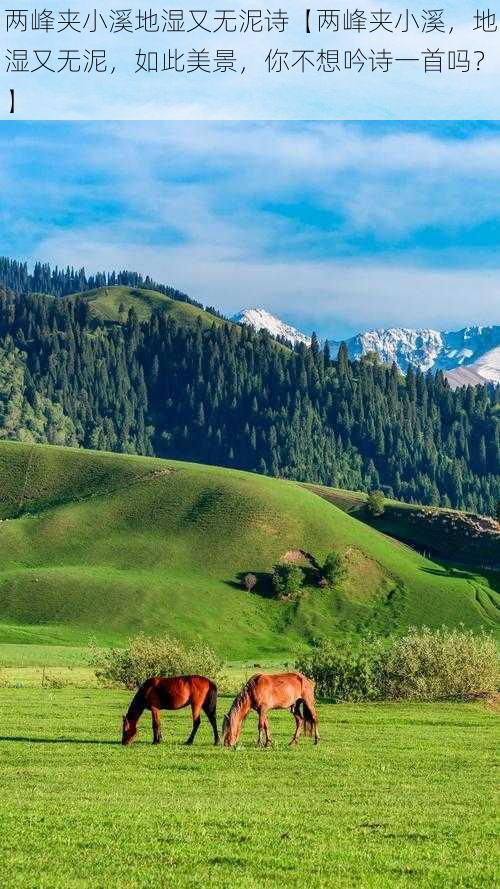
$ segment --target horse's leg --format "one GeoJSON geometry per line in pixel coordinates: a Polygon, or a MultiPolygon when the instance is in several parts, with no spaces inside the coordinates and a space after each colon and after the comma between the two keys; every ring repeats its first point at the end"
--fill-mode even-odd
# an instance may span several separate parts
{"type": "Polygon", "coordinates": [[[159,709],[155,707],[151,707],[152,722],[153,732],[153,744],[158,744],[162,741],[161,728],[160,717],[160,713],[159,709]]]}
{"type": "Polygon", "coordinates": [[[220,742],[216,718],[216,708],[208,706],[206,700],[202,706],[203,710],[209,721],[213,731],[214,737],[214,744],[218,745],[220,742]]]}
{"type": "Polygon", "coordinates": [[[290,743],[290,746],[293,746],[297,744],[299,739],[303,724],[303,720],[301,716],[300,706],[300,702],[296,702],[296,703],[291,709],[292,715],[294,716],[296,727],[294,735],[290,743]]]}
{"type": "Polygon", "coordinates": [[[317,745],[320,739],[318,727],[318,720],[316,711],[314,705],[312,705],[311,710],[313,716],[314,726],[314,743],[317,745]]]}
{"type": "Polygon", "coordinates": [[[316,711],[314,711],[314,734],[315,744],[317,745],[320,739],[320,737],[318,727],[318,721],[316,713],[316,711]]]}
{"type": "Polygon", "coordinates": [[[200,712],[201,710],[201,706],[200,702],[196,702],[192,701],[191,704],[193,723],[193,727],[191,733],[186,741],[186,745],[191,745],[193,742],[201,722],[200,712]]]}
{"type": "Polygon", "coordinates": [[[265,730],[265,725],[266,719],[265,712],[261,707],[258,711],[258,740],[257,745],[258,747],[262,746],[262,734],[265,730]]]}
{"type": "Polygon", "coordinates": [[[264,720],[264,730],[266,739],[265,746],[268,747],[272,745],[272,739],[269,730],[269,726],[267,714],[267,710],[264,710],[263,714],[264,720]]]}

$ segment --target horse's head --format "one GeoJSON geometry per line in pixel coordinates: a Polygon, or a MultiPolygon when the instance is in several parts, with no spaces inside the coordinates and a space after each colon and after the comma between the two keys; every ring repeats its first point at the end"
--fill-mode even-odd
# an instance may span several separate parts
{"type": "Polygon", "coordinates": [[[123,720],[122,745],[126,746],[134,740],[138,732],[136,723],[131,723],[128,719],[124,714],[123,720]]]}
{"type": "Polygon", "coordinates": [[[235,720],[230,715],[226,714],[223,719],[222,729],[223,741],[225,747],[233,747],[238,741],[241,731],[241,722],[235,727],[235,720]]]}

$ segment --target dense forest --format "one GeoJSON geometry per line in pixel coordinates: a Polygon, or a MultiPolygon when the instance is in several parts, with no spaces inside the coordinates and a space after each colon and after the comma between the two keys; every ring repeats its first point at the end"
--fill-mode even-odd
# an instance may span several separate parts
{"type": "Polygon", "coordinates": [[[85,298],[61,299],[41,295],[4,292],[0,299],[0,437],[179,458],[236,467],[277,476],[361,490],[379,489],[405,500],[493,513],[500,495],[500,392],[483,386],[451,390],[441,373],[424,375],[410,369],[405,377],[372,356],[351,362],[343,345],[334,361],[314,336],[311,349],[301,345],[292,351],[276,343],[268,334],[229,324],[182,326],[159,311],[141,324],[132,308],[124,324],[107,324],[92,317],[85,298]]]}

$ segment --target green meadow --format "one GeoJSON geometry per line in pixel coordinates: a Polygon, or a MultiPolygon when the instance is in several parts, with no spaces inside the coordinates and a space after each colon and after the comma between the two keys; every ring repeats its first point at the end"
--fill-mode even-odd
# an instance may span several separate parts
{"type": "MultiPolygon", "coordinates": [[[[237,750],[214,748],[204,721],[193,748],[182,746],[190,727],[189,713],[163,714],[165,743],[153,748],[149,720],[144,715],[137,743],[125,749],[119,743],[120,717],[131,695],[122,692],[91,689],[4,689],[0,690],[2,721],[0,736],[0,858],[2,862],[2,887],[139,887],[187,887],[204,885],[222,887],[370,887],[493,887],[495,883],[495,805],[492,772],[498,740],[498,720],[485,704],[358,705],[319,705],[322,741],[317,748],[307,738],[295,750],[287,747],[294,725],[289,713],[272,713],[270,721],[275,743],[273,749],[255,749],[256,715],[249,716],[237,750]]],[[[219,717],[230,702],[220,700],[219,717]]]]}
{"type": "Polygon", "coordinates": [[[318,705],[322,740],[316,749],[308,738],[295,749],[287,747],[295,724],[288,712],[270,714],[274,747],[256,750],[256,718],[250,714],[237,750],[215,749],[204,721],[192,749],[182,745],[190,730],[190,712],[163,713],[164,744],[152,747],[150,721],[144,714],[137,743],[126,749],[120,745],[121,717],[132,694],[99,688],[89,664],[89,642],[119,645],[132,634],[169,632],[189,644],[203,638],[229,662],[229,696],[219,700],[219,723],[238,687],[255,671],[288,666],[321,635],[354,640],[365,632],[397,633],[414,624],[465,626],[475,630],[498,630],[498,573],[429,559],[300,485],[241,472],[172,461],[3,442],[0,447],[0,851],[2,888],[123,887],[304,887],[493,887],[495,881],[493,768],[499,723],[490,703],[318,705]],[[270,596],[269,579],[274,563],[291,555],[305,568],[305,582],[299,602],[278,602],[270,596]],[[334,547],[347,553],[349,572],[341,591],[320,589],[314,581],[313,567],[334,547]],[[255,593],[242,590],[241,577],[250,570],[259,578],[255,593]]]}
{"type": "Polygon", "coordinates": [[[367,495],[358,491],[350,491],[317,485],[304,485],[309,489],[344,511],[385,534],[414,546],[427,555],[466,565],[481,565],[496,572],[500,571],[500,529],[493,519],[456,510],[426,506],[385,499],[383,515],[372,516],[367,508],[367,495]]]}
{"type": "Polygon", "coordinates": [[[3,442],[0,454],[0,643],[85,646],[91,636],[103,644],[121,641],[140,630],[149,633],[168,632],[187,642],[202,638],[228,660],[269,657],[285,660],[320,636],[344,637],[369,632],[397,632],[413,624],[434,626],[463,624],[475,630],[498,628],[499,574],[471,567],[461,568],[432,560],[353,517],[298,484],[238,471],[166,460],[3,442]],[[310,563],[305,560],[305,584],[298,602],[279,602],[269,596],[272,565],[291,554],[304,553],[320,564],[333,547],[345,552],[350,570],[341,590],[321,590],[313,581],[310,563]],[[243,591],[241,579],[249,571],[260,580],[254,593],[243,591]]]}

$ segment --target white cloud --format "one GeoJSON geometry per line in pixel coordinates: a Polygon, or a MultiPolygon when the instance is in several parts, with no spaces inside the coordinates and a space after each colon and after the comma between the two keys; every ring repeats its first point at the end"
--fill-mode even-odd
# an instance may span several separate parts
{"type": "MultiPolygon", "coordinates": [[[[111,126],[112,144],[104,152],[114,153],[114,163],[133,170],[132,184],[124,180],[123,186],[128,192],[140,190],[142,203],[150,204],[159,170],[173,163],[181,171],[216,170],[216,182],[210,187],[210,171],[200,185],[183,187],[191,199],[195,192],[203,193],[207,205],[223,193],[229,205],[250,200],[290,202],[298,196],[309,196],[320,208],[333,213],[342,211],[348,231],[373,232],[389,237],[408,234],[424,226],[448,226],[452,228],[494,218],[498,213],[500,185],[500,133],[468,139],[443,139],[430,134],[405,131],[384,134],[355,126],[332,123],[326,124],[282,125],[272,122],[234,125],[198,123],[160,125],[144,129],[123,125],[111,126]]],[[[172,191],[177,190],[177,184],[167,186],[172,191]]]]}
{"type": "Polygon", "coordinates": [[[280,124],[276,123],[82,124],[53,136],[47,126],[31,136],[24,132],[0,153],[0,182],[3,198],[0,226],[6,233],[14,226],[24,255],[60,264],[84,265],[90,270],[118,267],[135,268],[230,313],[248,304],[261,304],[295,322],[344,335],[372,326],[400,325],[446,327],[499,320],[499,262],[494,250],[480,250],[469,242],[469,228],[498,219],[500,184],[500,130],[459,140],[413,127],[386,128],[329,123],[280,124]],[[56,153],[62,158],[49,187],[40,185],[39,163],[50,166],[56,153]],[[448,236],[446,250],[420,238],[420,233],[430,227],[448,236]]]}

